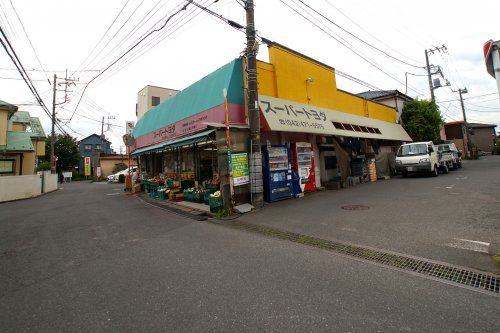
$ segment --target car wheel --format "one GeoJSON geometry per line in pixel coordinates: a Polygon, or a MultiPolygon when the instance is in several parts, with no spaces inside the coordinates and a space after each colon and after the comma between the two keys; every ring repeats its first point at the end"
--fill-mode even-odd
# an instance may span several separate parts
{"type": "Polygon", "coordinates": [[[408,176],[407,172],[402,172],[402,177],[405,178],[408,176]]]}
{"type": "Polygon", "coordinates": [[[453,170],[457,170],[458,168],[458,163],[453,163],[453,170]]]}
{"type": "Polygon", "coordinates": [[[431,174],[433,177],[437,177],[438,175],[438,167],[436,164],[434,167],[434,170],[430,171],[433,173],[431,174]]]}
{"type": "Polygon", "coordinates": [[[459,162],[458,164],[458,168],[462,168],[462,162],[459,162]]]}
{"type": "Polygon", "coordinates": [[[449,171],[448,165],[446,163],[442,169],[443,173],[443,174],[447,174],[449,171]]]}

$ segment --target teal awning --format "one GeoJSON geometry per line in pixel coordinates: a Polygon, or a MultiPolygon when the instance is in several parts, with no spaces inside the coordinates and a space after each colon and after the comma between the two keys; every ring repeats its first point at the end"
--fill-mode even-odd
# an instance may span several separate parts
{"type": "Polygon", "coordinates": [[[184,137],[177,139],[160,143],[135,150],[132,154],[134,156],[140,155],[146,153],[150,153],[163,150],[167,148],[173,148],[198,143],[209,140],[209,135],[215,131],[215,129],[211,129],[206,131],[194,134],[190,136],[184,137]]]}

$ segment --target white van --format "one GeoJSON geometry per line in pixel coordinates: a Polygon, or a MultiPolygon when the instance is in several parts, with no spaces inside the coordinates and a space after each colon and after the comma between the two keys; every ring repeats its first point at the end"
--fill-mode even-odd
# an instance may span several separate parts
{"type": "Polygon", "coordinates": [[[410,173],[429,173],[434,176],[437,176],[439,171],[440,165],[437,149],[432,142],[415,142],[413,143],[405,144],[400,147],[396,155],[396,171],[405,177],[410,173]]]}

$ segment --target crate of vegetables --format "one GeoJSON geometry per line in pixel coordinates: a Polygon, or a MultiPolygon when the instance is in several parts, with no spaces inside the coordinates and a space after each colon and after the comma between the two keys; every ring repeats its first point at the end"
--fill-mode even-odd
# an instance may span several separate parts
{"type": "Polygon", "coordinates": [[[209,203],[210,211],[214,213],[217,212],[223,208],[223,203],[220,191],[216,191],[216,192],[210,195],[209,198],[209,203]]]}

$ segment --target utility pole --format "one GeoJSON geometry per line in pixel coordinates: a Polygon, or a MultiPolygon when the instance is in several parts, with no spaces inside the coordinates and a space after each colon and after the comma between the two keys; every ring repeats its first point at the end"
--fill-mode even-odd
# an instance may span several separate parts
{"type": "Polygon", "coordinates": [[[254,18],[254,0],[245,0],[246,20],[246,32],[247,44],[246,48],[247,68],[247,80],[248,88],[247,92],[248,102],[249,121],[250,133],[250,156],[249,161],[250,183],[252,199],[252,205],[257,208],[262,207],[263,203],[262,161],[260,138],[260,115],[258,103],[257,78],[256,53],[257,51],[256,36],[254,18]]]}
{"type": "Polygon", "coordinates": [[[427,49],[425,50],[426,66],[427,74],[428,78],[428,82],[432,101],[435,101],[434,89],[433,87],[431,71],[429,61],[428,51],[427,49]]]}
{"type": "Polygon", "coordinates": [[[465,89],[458,89],[459,96],[460,98],[463,120],[465,128],[467,140],[467,151],[468,157],[472,158],[472,144],[471,142],[469,128],[467,120],[466,115],[462,94],[464,94],[468,93],[467,88],[463,88],[465,89]]]}
{"type": "Polygon", "coordinates": [[[68,93],[68,87],[79,79],[67,78],[67,69],[65,78],[58,78],[64,81],[63,83],[59,83],[59,85],[65,85],[65,89],[60,91],[64,91],[65,95],[64,98],[64,102],[56,103],[58,89],[57,88],[58,83],[57,82],[58,79],[55,73],[53,79],[53,99],[51,121],[51,148],[50,146],[51,152],[50,159],[51,169],[51,173],[56,174],[56,167],[55,144],[55,126],[57,121],[56,114],[56,106],[69,102],[68,93]]]}
{"type": "Polygon", "coordinates": [[[53,99],[52,112],[51,133],[51,148],[50,146],[51,152],[50,160],[51,166],[51,173],[54,174],[56,173],[55,149],[55,133],[56,111],[56,82],[57,78],[56,74],[54,74],[53,79],[53,99]]]}
{"type": "Polygon", "coordinates": [[[442,86],[440,86],[434,87],[434,85],[432,81],[432,75],[440,73],[441,73],[442,76],[442,73],[439,68],[436,72],[432,73],[430,69],[434,66],[429,63],[429,53],[439,52],[443,51],[447,51],[446,45],[442,45],[442,46],[429,49],[425,49],[426,67],[429,87],[432,101],[435,102],[435,97],[434,90],[440,87],[442,86]]]}

